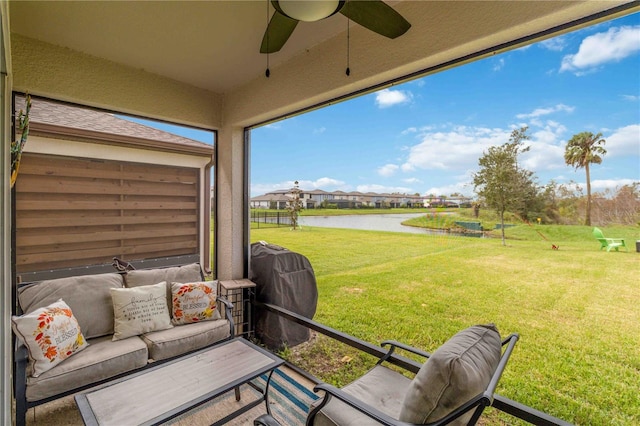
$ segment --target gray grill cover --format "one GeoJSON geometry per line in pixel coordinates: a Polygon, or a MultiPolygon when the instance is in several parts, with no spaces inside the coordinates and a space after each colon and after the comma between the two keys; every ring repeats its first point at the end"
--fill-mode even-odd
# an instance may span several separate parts
{"type": "MultiPolygon", "coordinates": [[[[272,244],[254,243],[251,247],[251,264],[250,278],[256,285],[256,301],[273,304],[312,319],[316,311],[318,295],[314,271],[308,259],[302,255],[272,244]]],[[[263,344],[272,349],[280,349],[286,345],[291,347],[309,340],[310,336],[309,329],[258,307],[256,311],[256,324],[255,328],[256,336],[261,340],[263,344]]]]}

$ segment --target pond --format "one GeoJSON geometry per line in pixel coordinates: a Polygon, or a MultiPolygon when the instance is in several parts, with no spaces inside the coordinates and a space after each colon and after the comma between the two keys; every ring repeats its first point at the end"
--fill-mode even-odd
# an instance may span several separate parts
{"type": "Polygon", "coordinates": [[[302,226],[324,227],[382,231],[399,232],[423,234],[441,234],[446,232],[444,231],[434,230],[402,225],[402,222],[412,218],[423,216],[425,213],[410,213],[406,214],[384,214],[362,215],[328,216],[300,216],[299,221],[302,226]]]}

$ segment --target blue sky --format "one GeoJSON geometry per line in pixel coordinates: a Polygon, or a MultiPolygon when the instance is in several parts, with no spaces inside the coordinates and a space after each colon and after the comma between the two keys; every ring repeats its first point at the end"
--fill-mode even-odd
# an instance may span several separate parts
{"type": "Polygon", "coordinates": [[[640,14],[634,14],[446,71],[252,130],[251,175],[251,196],[257,196],[272,190],[290,188],[297,179],[301,188],[369,192],[395,192],[446,195],[457,192],[472,196],[471,173],[478,170],[478,158],[491,146],[506,143],[513,128],[529,125],[531,151],[520,158],[524,166],[535,173],[541,186],[553,179],[560,184],[572,181],[584,184],[585,174],[583,169],[576,171],[564,163],[563,155],[566,142],[575,134],[585,131],[604,134],[607,152],[602,164],[592,166],[592,190],[599,191],[640,180],[640,14]]]}

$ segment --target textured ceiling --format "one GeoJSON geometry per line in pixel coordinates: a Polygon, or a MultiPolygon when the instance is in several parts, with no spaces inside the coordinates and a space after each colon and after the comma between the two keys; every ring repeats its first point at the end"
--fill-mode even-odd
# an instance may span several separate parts
{"type": "MultiPolygon", "coordinates": [[[[253,1],[17,1],[10,2],[10,24],[12,32],[163,76],[217,93],[228,93],[262,76],[267,65],[267,56],[259,53],[260,42],[273,8],[267,0],[253,1]]],[[[388,1],[413,24],[408,33],[395,40],[390,40],[352,24],[352,51],[359,56],[367,56],[371,49],[384,49],[393,61],[395,49],[400,50],[408,42],[414,50],[411,55],[404,54],[397,60],[412,61],[442,53],[469,42],[486,39],[488,46],[492,34],[505,32],[514,38],[545,28],[544,20],[553,25],[616,6],[620,1],[594,2],[546,1],[388,1]],[[359,49],[355,45],[366,46],[368,50],[359,49]]],[[[317,47],[336,36],[340,38],[340,50],[334,58],[341,63],[345,63],[347,18],[339,14],[318,22],[299,24],[289,41],[280,52],[268,56],[270,67],[275,68],[317,47]]]]}

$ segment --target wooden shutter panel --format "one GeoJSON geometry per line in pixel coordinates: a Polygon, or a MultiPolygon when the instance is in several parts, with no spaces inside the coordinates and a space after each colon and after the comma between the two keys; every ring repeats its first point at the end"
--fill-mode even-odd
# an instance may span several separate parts
{"type": "Polygon", "coordinates": [[[144,259],[197,253],[199,244],[199,169],[192,168],[24,153],[16,186],[16,263],[17,273],[108,263],[115,256],[128,260],[144,259]]]}

